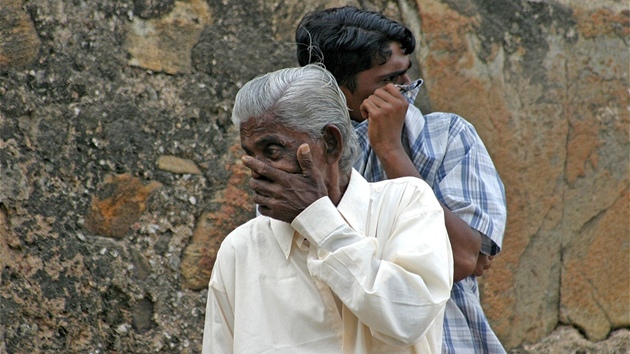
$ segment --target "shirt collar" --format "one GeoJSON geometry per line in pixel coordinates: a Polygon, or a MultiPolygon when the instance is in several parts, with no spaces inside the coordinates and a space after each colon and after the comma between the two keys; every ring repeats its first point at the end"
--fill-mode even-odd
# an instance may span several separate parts
{"type": "Polygon", "coordinates": [[[365,234],[365,223],[369,208],[370,202],[370,187],[368,182],[353,168],[349,184],[342,198],[337,207],[337,209],[351,227],[360,234],[365,234]]]}
{"type": "Polygon", "coordinates": [[[287,259],[290,255],[291,247],[293,243],[293,238],[295,231],[288,223],[278,220],[274,219],[270,219],[272,232],[287,259]]]}

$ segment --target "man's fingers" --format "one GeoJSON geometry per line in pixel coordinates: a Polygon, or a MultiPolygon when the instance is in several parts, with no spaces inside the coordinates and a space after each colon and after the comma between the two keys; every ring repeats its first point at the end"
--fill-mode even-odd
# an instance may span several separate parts
{"type": "Polygon", "coordinates": [[[376,95],[373,95],[368,98],[368,100],[377,108],[381,108],[381,109],[391,104],[386,100],[383,98],[376,95]]]}
{"type": "MultiPolygon", "coordinates": [[[[393,96],[397,99],[399,99],[404,98],[399,88],[392,84],[389,84],[381,88],[388,93],[386,94],[393,96]]],[[[379,94],[381,92],[375,92],[375,94],[379,94]]]]}
{"type": "Polygon", "coordinates": [[[313,165],[312,156],[310,150],[310,146],[305,143],[298,147],[297,154],[297,159],[299,164],[302,171],[302,175],[308,177],[312,176],[313,169],[313,165]]]}
{"type": "Polygon", "coordinates": [[[365,119],[369,118],[369,115],[374,112],[392,112],[398,110],[407,110],[408,104],[402,95],[394,85],[387,85],[387,86],[377,89],[371,96],[364,100],[360,108],[362,115],[365,119]]]}
{"type": "Polygon", "coordinates": [[[404,97],[401,92],[399,88],[392,84],[388,84],[388,85],[381,87],[374,91],[373,95],[370,97],[377,97],[382,100],[387,102],[391,102],[399,100],[404,100],[404,97]]]}
{"type": "Polygon", "coordinates": [[[261,176],[263,176],[270,180],[274,181],[278,179],[279,175],[279,171],[276,169],[271,167],[265,163],[254,158],[250,156],[243,156],[241,159],[244,165],[249,168],[255,173],[261,176]]]}
{"type": "Polygon", "coordinates": [[[267,180],[251,178],[248,183],[251,189],[258,195],[267,197],[271,196],[273,192],[270,189],[270,185],[271,187],[272,183],[267,181],[267,180]]]}
{"type": "Polygon", "coordinates": [[[370,114],[374,112],[378,112],[380,108],[371,98],[373,97],[371,97],[365,100],[364,100],[360,107],[360,110],[362,115],[364,119],[366,119],[370,118],[370,114]]]}
{"type": "Polygon", "coordinates": [[[363,119],[369,119],[369,108],[366,104],[367,100],[365,100],[360,106],[360,112],[363,119]]]}
{"type": "Polygon", "coordinates": [[[261,194],[255,193],[253,199],[254,203],[258,205],[261,208],[268,209],[269,207],[270,198],[261,194]]]}

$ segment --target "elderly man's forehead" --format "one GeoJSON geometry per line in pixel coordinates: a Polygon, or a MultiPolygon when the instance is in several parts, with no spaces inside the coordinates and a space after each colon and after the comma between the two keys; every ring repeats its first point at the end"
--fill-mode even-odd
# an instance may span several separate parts
{"type": "Polygon", "coordinates": [[[253,116],[249,117],[240,124],[240,130],[242,134],[244,132],[250,134],[267,128],[271,125],[280,124],[276,116],[270,114],[266,114],[261,116],[253,116]]]}

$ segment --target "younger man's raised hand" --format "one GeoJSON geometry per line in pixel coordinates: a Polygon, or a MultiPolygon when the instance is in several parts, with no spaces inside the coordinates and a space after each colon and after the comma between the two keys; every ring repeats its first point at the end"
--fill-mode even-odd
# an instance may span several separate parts
{"type": "Polygon", "coordinates": [[[362,103],[360,107],[361,113],[364,118],[369,120],[368,127],[368,138],[372,147],[378,155],[391,153],[393,150],[402,149],[401,138],[401,134],[405,117],[409,104],[398,88],[394,84],[389,84],[378,89],[362,103]]]}

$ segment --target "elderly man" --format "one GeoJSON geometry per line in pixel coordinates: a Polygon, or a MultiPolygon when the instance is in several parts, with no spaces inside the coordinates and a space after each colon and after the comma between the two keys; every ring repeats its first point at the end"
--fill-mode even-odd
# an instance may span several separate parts
{"type": "Polygon", "coordinates": [[[332,75],[317,64],[299,68],[289,68],[266,74],[247,83],[237,94],[232,119],[240,129],[242,147],[246,154],[242,162],[251,170],[252,178],[250,182],[261,215],[240,226],[225,238],[218,253],[209,285],[202,353],[439,353],[441,349],[443,315],[453,281],[452,252],[444,223],[443,210],[428,185],[420,179],[408,177],[369,184],[352,166],[358,146],[344,96],[332,75]]]}

